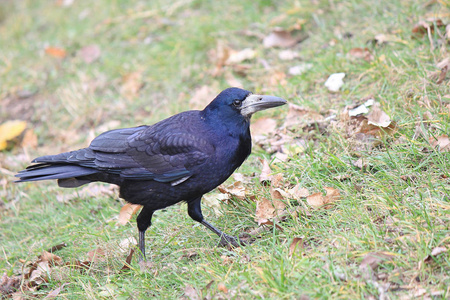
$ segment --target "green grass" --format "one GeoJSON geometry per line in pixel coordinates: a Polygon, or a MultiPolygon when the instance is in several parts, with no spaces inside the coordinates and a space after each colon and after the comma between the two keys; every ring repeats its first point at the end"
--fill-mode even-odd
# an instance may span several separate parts
{"type": "MultiPolygon", "coordinates": [[[[147,298],[176,299],[184,296],[186,286],[193,286],[202,298],[211,295],[216,299],[298,299],[301,295],[325,299],[376,299],[384,296],[383,287],[389,299],[402,299],[423,289],[428,296],[437,291],[443,292],[434,299],[447,299],[450,295],[450,263],[448,251],[424,263],[425,259],[437,245],[450,249],[450,167],[449,152],[432,151],[427,138],[415,134],[417,121],[431,137],[450,133],[449,76],[440,84],[430,77],[438,62],[449,56],[448,40],[443,42],[438,32],[432,33],[433,48],[428,37],[413,38],[410,31],[418,21],[437,15],[447,24],[450,20],[449,4],[442,0],[426,6],[422,1],[257,1],[180,1],[169,4],[165,1],[76,1],[68,7],[57,5],[57,1],[29,1],[4,1],[0,5],[0,120],[25,119],[37,135],[39,146],[24,150],[20,146],[0,153],[0,272],[10,276],[20,274],[24,261],[35,261],[40,252],[64,241],[68,246],[55,253],[66,262],[86,260],[88,252],[97,248],[106,249],[107,259],[82,272],[69,266],[53,268],[48,283],[26,297],[43,297],[64,283],[68,283],[58,295],[63,299],[143,299],[147,298]],[[300,183],[312,193],[331,187],[340,190],[340,200],[329,209],[311,210],[305,201],[286,201],[291,207],[305,206],[310,213],[290,218],[262,233],[252,245],[234,250],[217,247],[217,237],[189,218],[185,203],[156,212],[152,228],[147,233],[148,270],[142,271],[134,258],[129,271],[120,271],[127,255],[119,250],[119,243],[129,237],[138,237],[134,221],[125,226],[118,226],[115,221],[124,200],[104,195],[90,197],[83,194],[65,202],[58,201],[58,196],[72,194],[73,190],[58,189],[54,183],[14,184],[12,174],[22,169],[34,157],[87,146],[91,138],[107,129],[153,123],[170,115],[187,109],[196,88],[207,85],[219,90],[228,87],[226,72],[231,72],[248,90],[285,97],[288,101],[328,115],[341,113],[344,107],[371,96],[381,103],[381,107],[398,125],[398,132],[384,139],[381,145],[364,151],[355,150],[341,126],[329,124],[325,134],[300,129],[287,134],[307,141],[308,147],[285,163],[272,163],[273,170],[282,173],[287,183],[300,183]],[[302,32],[310,37],[293,48],[301,55],[295,61],[281,61],[278,57],[279,49],[266,49],[255,35],[266,35],[276,26],[290,27],[300,19],[303,24],[302,32]],[[224,73],[213,76],[216,61],[211,61],[211,53],[220,41],[238,51],[247,47],[257,50],[257,58],[244,63],[252,67],[243,75],[226,66],[224,73]],[[371,281],[358,268],[364,256],[371,252],[387,252],[394,256],[378,267],[371,281]],[[143,88],[135,96],[121,94],[123,75],[141,71],[143,88]],[[287,72],[288,68],[302,62],[312,63],[313,68],[299,76],[287,76],[285,85],[270,81],[272,72],[287,72]],[[345,84],[337,95],[329,93],[323,85],[329,74],[345,71],[345,84]],[[77,53],[82,47],[93,44],[100,45],[101,55],[98,61],[86,65],[77,53]],[[368,47],[375,58],[369,62],[350,58],[346,53],[354,47],[368,47]],[[68,54],[63,60],[45,54],[47,46],[64,48],[68,54]],[[382,46],[370,42],[379,33],[393,36],[397,39],[382,46]],[[304,247],[290,256],[289,247],[294,237],[303,237],[304,247]],[[369,167],[361,170],[351,164],[362,157],[369,167]],[[31,98],[19,99],[16,95],[24,91],[36,92],[31,98]],[[348,181],[335,180],[338,175],[349,175],[348,181]],[[273,68],[267,71],[262,60],[273,68]]],[[[256,202],[235,200],[220,205],[221,216],[216,216],[212,208],[204,206],[205,217],[229,234],[235,235],[259,227],[254,219],[256,202]]],[[[268,188],[260,185],[257,178],[261,167],[257,158],[271,156],[255,144],[252,157],[238,170],[253,181],[246,189],[258,199],[270,196],[268,188]]],[[[288,108],[280,108],[263,114],[274,117],[282,125],[288,108]]]]}

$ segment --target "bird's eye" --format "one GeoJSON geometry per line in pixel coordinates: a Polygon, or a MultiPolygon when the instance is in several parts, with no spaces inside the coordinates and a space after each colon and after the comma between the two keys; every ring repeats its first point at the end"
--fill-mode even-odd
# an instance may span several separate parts
{"type": "Polygon", "coordinates": [[[237,99],[233,101],[233,105],[236,107],[240,106],[242,102],[242,101],[237,99]]]}

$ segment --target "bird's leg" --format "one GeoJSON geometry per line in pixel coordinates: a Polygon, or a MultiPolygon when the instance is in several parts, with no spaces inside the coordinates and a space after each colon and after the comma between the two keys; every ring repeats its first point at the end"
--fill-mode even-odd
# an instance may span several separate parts
{"type": "Polygon", "coordinates": [[[151,209],[145,206],[144,206],[139,214],[137,218],[137,224],[139,232],[139,247],[141,254],[140,252],[139,262],[143,261],[146,259],[145,252],[145,231],[150,227],[151,223],[152,216],[154,212],[155,211],[151,209]]]}
{"type": "Polygon", "coordinates": [[[196,221],[202,224],[220,237],[220,245],[223,246],[230,245],[238,247],[242,244],[239,240],[232,236],[228,235],[224,233],[220,230],[215,227],[211,224],[204,220],[201,210],[201,197],[200,197],[192,201],[188,202],[188,213],[191,218],[196,221]]]}

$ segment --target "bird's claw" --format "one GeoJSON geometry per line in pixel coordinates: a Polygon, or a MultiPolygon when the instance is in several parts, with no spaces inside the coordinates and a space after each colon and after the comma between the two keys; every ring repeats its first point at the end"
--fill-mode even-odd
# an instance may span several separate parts
{"type": "Polygon", "coordinates": [[[238,239],[232,236],[225,234],[223,234],[220,239],[219,245],[223,247],[229,246],[236,247],[245,246],[250,243],[248,243],[245,238],[243,239],[241,239],[241,234],[238,239]]]}

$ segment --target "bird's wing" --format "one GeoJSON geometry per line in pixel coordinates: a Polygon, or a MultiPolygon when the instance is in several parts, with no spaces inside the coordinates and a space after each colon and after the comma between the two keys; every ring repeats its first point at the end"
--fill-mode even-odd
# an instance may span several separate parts
{"type": "Polygon", "coordinates": [[[104,133],[93,140],[89,147],[95,154],[95,165],[106,172],[119,174],[121,177],[132,180],[154,180],[162,182],[171,182],[175,185],[182,182],[191,176],[193,168],[204,163],[214,150],[213,146],[200,136],[190,133],[175,122],[164,122],[165,124],[156,124],[152,126],[115,130],[104,133]]]}

